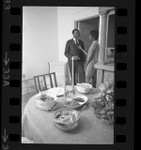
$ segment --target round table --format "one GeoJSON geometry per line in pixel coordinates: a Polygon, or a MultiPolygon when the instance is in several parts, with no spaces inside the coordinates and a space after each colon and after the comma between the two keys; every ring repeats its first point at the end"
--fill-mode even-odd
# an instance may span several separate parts
{"type": "MultiPolygon", "coordinates": [[[[61,97],[57,99],[58,103],[58,107],[51,111],[44,111],[37,108],[36,107],[36,96],[35,94],[32,98],[31,97],[25,107],[22,117],[22,136],[27,138],[31,140],[35,143],[45,143],[56,144],[54,143],[61,144],[114,144],[114,139],[113,130],[114,132],[113,126],[110,125],[102,122],[95,118],[93,112],[92,108],[88,106],[84,109],[80,115],[80,120],[78,127],[70,132],[64,132],[60,130],[55,126],[53,121],[54,117],[54,113],[58,110],[65,107],[63,104],[63,97],[61,97]]],[[[94,93],[92,94],[87,94],[88,98],[90,98],[94,93]]]]}

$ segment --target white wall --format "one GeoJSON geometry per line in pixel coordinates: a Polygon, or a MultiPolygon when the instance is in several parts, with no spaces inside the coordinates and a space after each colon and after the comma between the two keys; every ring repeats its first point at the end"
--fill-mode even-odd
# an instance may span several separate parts
{"type": "Polygon", "coordinates": [[[23,74],[27,74],[29,78],[35,75],[40,75],[38,74],[46,73],[47,69],[47,65],[48,61],[57,61],[59,60],[58,55],[58,38],[57,19],[57,8],[53,7],[23,7],[23,50],[22,48],[23,54],[23,74]]]}
{"type": "Polygon", "coordinates": [[[29,78],[34,76],[35,75],[46,73],[47,69],[47,65],[48,61],[55,62],[59,61],[64,62],[68,61],[67,60],[67,59],[64,55],[66,41],[72,38],[72,31],[74,28],[74,21],[82,20],[86,18],[92,17],[98,15],[98,7],[23,7],[23,69],[22,74],[27,74],[29,78]]]}
{"type": "Polygon", "coordinates": [[[58,13],[58,34],[59,46],[58,44],[59,48],[59,60],[62,61],[66,62],[67,60],[67,59],[64,55],[65,47],[67,39],[68,40],[72,38],[72,31],[74,28],[74,22],[80,20],[98,15],[98,11],[99,11],[98,7],[58,7],[57,11],[58,13]]]}

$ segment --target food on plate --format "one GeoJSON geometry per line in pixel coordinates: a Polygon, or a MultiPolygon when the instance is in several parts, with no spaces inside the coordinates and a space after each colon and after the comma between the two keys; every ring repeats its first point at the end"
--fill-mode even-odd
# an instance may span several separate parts
{"type": "Polygon", "coordinates": [[[80,94],[76,94],[69,97],[66,97],[64,100],[64,104],[66,107],[73,108],[78,108],[78,107],[83,105],[83,104],[87,102],[88,98],[87,96],[80,94]]]}
{"type": "Polygon", "coordinates": [[[56,119],[58,123],[59,122],[63,124],[70,124],[76,121],[77,121],[77,113],[74,111],[64,111],[60,112],[56,115],[56,119]]]}
{"type": "Polygon", "coordinates": [[[81,105],[79,102],[73,99],[70,101],[66,101],[65,104],[70,107],[76,107],[81,105]]]}
{"type": "Polygon", "coordinates": [[[40,100],[48,102],[53,100],[54,98],[45,94],[43,94],[39,97],[39,101],[40,100]]]}
{"type": "Polygon", "coordinates": [[[73,100],[80,102],[85,102],[83,98],[78,98],[80,97],[76,98],[73,98],[73,100]]]}
{"type": "Polygon", "coordinates": [[[62,116],[60,117],[61,121],[62,122],[66,124],[72,123],[73,121],[71,116],[62,116]]]}
{"type": "Polygon", "coordinates": [[[46,110],[50,110],[57,104],[55,100],[56,99],[50,96],[45,94],[41,94],[41,95],[37,97],[37,101],[36,102],[38,107],[42,108],[46,110]]]}

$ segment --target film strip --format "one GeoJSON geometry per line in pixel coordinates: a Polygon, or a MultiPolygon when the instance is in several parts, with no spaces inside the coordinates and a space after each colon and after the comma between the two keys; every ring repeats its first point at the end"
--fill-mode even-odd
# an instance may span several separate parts
{"type": "MultiPolygon", "coordinates": [[[[21,123],[22,117],[21,115],[22,103],[21,99],[22,85],[21,83],[22,79],[22,20],[23,6],[71,6],[80,5],[75,3],[69,4],[62,4],[58,3],[54,5],[50,2],[47,2],[40,0],[40,2],[36,1],[30,1],[7,0],[3,0],[2,17],[2,40],[3,38],[2,46],[2,61],[2,100],[1,102],[2,106],[2,112],[1,121],[2,119],[1,134],[2,136],[1,141],[2,145],[1,146],[2,150],[21,150],[32,149],[30,148],[37,149],[57,148],[59,149],[68,148],[67,145],[59,144],[61,145],[43,144],[22,144],[21,139],[22,135],[21,134],[22,127],[21,123]]],[[[133,149],[134,143],[134,130],[133,132],[134,124],[133,119],[134,109],[134,45],[134,27],[135,7],[134,1],[130,0],[108,1],[102,0],[104,1],[98,1],[90,2],[89,6],[115,6],[115,13],[116,17],[115,22],[115,83],[115,105],[114,140],[114,144],[110,145],[69,145],[69,148],[81,148],[83,149],[88,148],[92,149],[95,148],[96,150],[105,149],[105,148],[113,150],[127,150],[133,149]]],[[[85,6],[86,4],[82,5],[85,6]]]]}

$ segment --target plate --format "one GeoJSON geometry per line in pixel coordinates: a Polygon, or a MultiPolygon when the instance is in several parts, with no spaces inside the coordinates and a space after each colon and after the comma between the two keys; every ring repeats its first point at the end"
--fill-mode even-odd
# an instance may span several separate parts
{"type": "Polygon", "coordinates": [[[59,97],[64,95],[64,88],[62,87],[54,87],[56,88],[51,88],[46,91],[46,94],[55,98],[59,97]]]}
{"type": "Polygon", "coordinates": [[[64,104],[66,107],[74,109],[79,107],[85,104],[88,100],[88,98],[84,95],[74,95],[73,97],[69,97],[65,99],[64,104]]]}
{"type": "Polygon", "coordinates": [[[53,110],[58,106],[58,102],[56,102],[56,104],[50,109],[45,108],[38,105],[38,103],[36,103],[36,108],[37,108],[44,111],[49,111],[53,110]]]}

